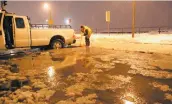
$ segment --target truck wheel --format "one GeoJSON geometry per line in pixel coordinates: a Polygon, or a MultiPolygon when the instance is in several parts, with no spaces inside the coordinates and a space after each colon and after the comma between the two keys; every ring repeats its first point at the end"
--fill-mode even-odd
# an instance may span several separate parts
{"type": "Polygon", "coordinates": [[[55,49],[64,48],[64,42],[63,41],[59,39],[56,39],[52,41],[50,45],[52,49],[55,49]]]}

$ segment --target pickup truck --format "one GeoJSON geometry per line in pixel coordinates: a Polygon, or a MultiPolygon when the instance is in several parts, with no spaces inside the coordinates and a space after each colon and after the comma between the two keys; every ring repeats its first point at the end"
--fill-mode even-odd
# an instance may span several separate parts
{"type": "Polygon", "coordinates": [[[75,33],[73,29],[72,30],[70,25],[55,25],[37,24],[30,24],[30,21],[28,17],[26,16],[19,16],[13,13],[8,13],[5,11],[0,11],[0,49],[7,49],[16,48],[31,47],[44,46],[48,46],[53,49],[62,48],[66,46],[66,45],[70,45],[74,43],[75,43],[75,33]]]}

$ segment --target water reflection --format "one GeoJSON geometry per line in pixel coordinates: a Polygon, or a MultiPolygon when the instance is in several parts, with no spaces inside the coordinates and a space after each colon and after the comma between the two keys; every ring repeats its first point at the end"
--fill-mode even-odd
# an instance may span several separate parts
{"type": "Polygon", "coordinates": [[[124,104],[134,104],[136,103],[126,100],[124,100],[124,104]]]}
{"type": "Polygon", "coordinates": [[[47,76],[48,74],[48,81],[51,85],[52,86],[56,86],[56,80],[55,76],[56,72],[55,74],[55,70],[54,66],[50,66],[49,68],[48,66],[47,76]]]}
{"type": "Polygon", "coordinates": [[[53,78],[55,74],[55,70],[53,66],[50,66],[48,69],[48,74],[49,78],[53,78]]]}
{"type": "Polygon", "coordinates": [[[90,48],[88,47],[86,47],[86,53],[89,54],[90,52],[90,48]]]}
{"type": "Polygon", "coordinates": [[[124,104],[135,104],[135,96],[132,94],[131,93],[127,93],[126,95],[125,93],[123,100],[124,104]]]}

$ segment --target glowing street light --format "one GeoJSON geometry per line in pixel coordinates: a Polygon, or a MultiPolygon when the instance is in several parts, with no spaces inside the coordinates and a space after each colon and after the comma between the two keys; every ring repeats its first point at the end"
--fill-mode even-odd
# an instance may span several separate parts
{"type": "Polygon", "coordinates": [[[67,19],[65,19],[66,26],[67,24],[68,26],[71,22],[71,19],[69,18],[67,19]]]}
{"type": "Polygon", "coordinates": [[[49,8],[49,6],[46,2],[44,5],[44,9],[48,10],[49,8]]]}
{"type": "Polygon", "coordinates": [[[69,24],[69,19],[66,19],[65,22],[68,26],[69,24]]]}

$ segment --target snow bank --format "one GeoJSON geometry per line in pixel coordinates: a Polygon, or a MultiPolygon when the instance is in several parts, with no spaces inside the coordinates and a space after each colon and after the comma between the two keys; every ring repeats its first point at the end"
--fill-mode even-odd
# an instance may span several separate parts
{"type": "MultiPolygon", "coordinates": [[[[92,41],[96,41],[98,39],[108,39],[109,41],[113,41],[113,40],[117,42],[118,40],[118,42],[129,43],[145,43],[149,44],[148,43],[152,44],[156,43],[157,44],[170,44],[171,46],[172,42],[172,34],[153,34],[153,35],[149,33],[144,33],[142,34],[135,34],[135,39],[134,37],[133,39],[131,34],[109,34],[111,35],[107,34],[93,34],[91,38],[92,41]]],[[[80,39],[81,38],[80,34],[76,34],[77,39],[80,39]]]]}
{"type": "MultiPolygon", "coordinates": [[[[91,37],[91,46],[93,47],[97,47],[110,49],[117,50],[131,51],[135,51],[152,52],[167,54],[172,54],[172,34],[157,34],[152,35],[149,33],[144,33],[142,34],[135,34],[135,39],[134,37],[133,39],[131,34],[97,34],[93,34],[91,37]]],[[[77,39],[77,43],[80,44],[80,35],[78,34],[75,36],[79,39],[77,39]]],[[[85,44],[85,41],[84,36],[81,43],[84,44],[85,44]]]]}

